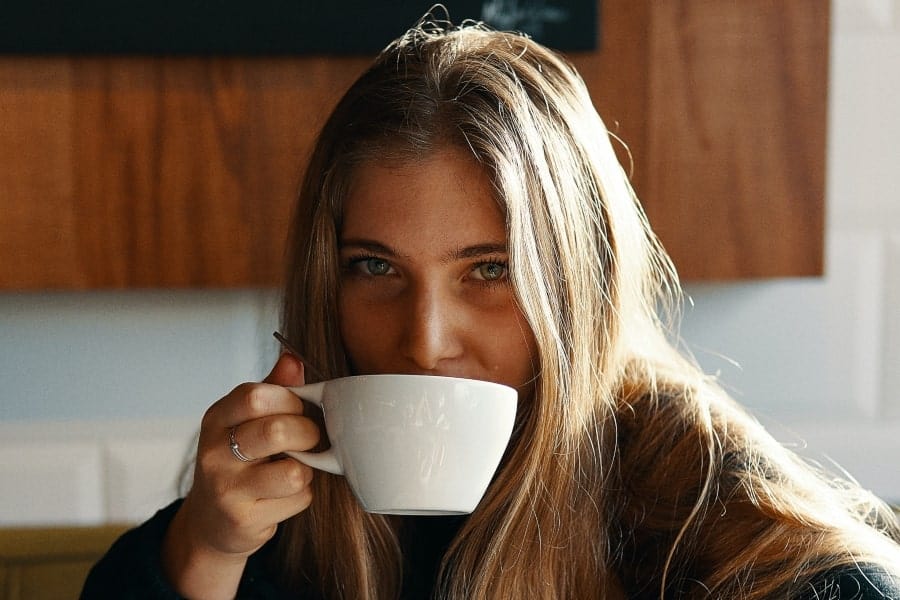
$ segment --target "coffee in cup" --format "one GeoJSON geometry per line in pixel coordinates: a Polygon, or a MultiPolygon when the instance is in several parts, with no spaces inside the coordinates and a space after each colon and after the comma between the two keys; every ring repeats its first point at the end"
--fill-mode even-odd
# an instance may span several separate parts
{"type": "Polygon", "coordinates": [[[312,467],[344,476],[363,508],[368,512],[404,515],[466,514],[473,511],[486,491],[508,444],[516,414],[517,392],[511,387],[486,381],[427,375],[378,374],[346,377],[290,388],[298,396],[321,407],[331,448],[323,452],[287,452],[290,456],[312,467]]]}

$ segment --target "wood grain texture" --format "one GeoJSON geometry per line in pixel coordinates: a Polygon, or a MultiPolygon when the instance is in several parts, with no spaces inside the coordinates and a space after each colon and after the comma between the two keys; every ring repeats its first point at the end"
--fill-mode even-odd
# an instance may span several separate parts
{"type": "Polygon", "coordinates": [[[620,160],[631,175],[637,191],[641,192],[649,167],[647,149],[647,121],[649,80],[646,76],[649,69],[649,45],[645,30],[650,18],[649,1],[612,1],[600,2],[598,27],[602,30],[602,47],[596,52],[573,53],[568,56],[578,70],[590,91],[593,102],[608,129],[614,135],[614,145],[620,160]]]}
{"type": "Polygon", "coordinates": [[[649,121],[647,159],[652,166],[644,183],[644,200],[652,222],[686,279],[724,279],[821,274],[823,258],[826,106],[828,61],[828,3],[787,0],[759,2],[710,2],[702,0],[651,2],[649,121]]]}
{"type": "Polygon", "coordinates": [[[0,254],[11,259],[0,262],[0,285],[7,289],[68,288],[271,286],[280,282],[286,225],[304,161],[318,129],[338,96],[369,62],[365,59],[105,58],[7,58],[0,61],[0,162],[11,167],[0,172],[0,254]]]}
{"type": "MultiPolygon", "coordinates": [[[[330,108],[372,57],[217,58],[129,57],[0,57],[0,290],[178,287],[247,287],[279,285],[287,223],[305,159],[330,108]]],[[[636,188],[654,225],[687,280],[820,274],[822,261],[825,125],[828,28],[827,3],[784,0],[739,3],[692,0],[605,0],[601,2],[602,49],[572,56],[609,128],[629,145],[636,188]]]]}

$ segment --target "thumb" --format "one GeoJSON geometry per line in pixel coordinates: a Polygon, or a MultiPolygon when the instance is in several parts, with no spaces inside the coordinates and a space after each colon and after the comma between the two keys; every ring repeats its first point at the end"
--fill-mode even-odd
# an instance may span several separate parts
{"type": "Polygon", "coordinates": [[[301,386],[305,383],[303,363],[299,359],[287,352],[283,352],[278,359],[269,374],[264,380],[265,383],[280,385],[285,387],[292,386],[301,386]]]}

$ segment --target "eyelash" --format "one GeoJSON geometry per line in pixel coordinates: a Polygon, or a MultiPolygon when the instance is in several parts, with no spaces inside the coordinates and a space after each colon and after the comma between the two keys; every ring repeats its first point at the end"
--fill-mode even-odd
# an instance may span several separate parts
{"type": "Polygon", "coordinates": [[[499,278],[490,280],[486,279],[474,279],[477,283],[485,287],[490,287],[504,284],[508,281],[509,271],[508,261],[499,258],[480,261],[474,264],[470,272],[476,271],[477,270],[484,266],[491,265],[496,265],[503,268],[504,272],[499,278]]]}
{"type": "MultiPolygon", "coordinates": [[[[497,257],[479,261],[472,264],[469,273],[473,272],[487,265],[496,265],[504,268],[504,273],[500,278],[491,280],[472,278],[476,283],[485,287],[490,287],[505,283],[508,278],[508,270],[509,266],[507,260],[497,257]]],[[[370,273],[362,273],[355,270],[356,266],[370,260],[378,260],[383,261],[393,268],[390,262],[377,255],[365,253],[348,257],[344,262],[344,270],[350,274],[366,277],[381,277],[385,275],[374,275],[370,273]]]]}
{"type": "Polygon", "coordinates": [[[360,254],[349,257],[344,263],[344,270],[350,274],[355,275],[373,277],[380,277],[377,275],[373,275],[369,273],[364,273],[356,271],[356,266],[371,260],[379,260],[384,262],[390,266],[390,262],[376,255],[366,253],[364,254],[360,254]]]}

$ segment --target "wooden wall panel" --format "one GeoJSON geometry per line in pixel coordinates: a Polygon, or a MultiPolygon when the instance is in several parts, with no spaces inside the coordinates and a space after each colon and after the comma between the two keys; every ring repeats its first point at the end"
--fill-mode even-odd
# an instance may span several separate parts
{"type": "MultiPolygon", "coordinates": [[[[318,129],[337,98],[368,63],[371,57],[217,58],[99,57],[3,57],[0,65],[0,290],[268,286],[279,284],[287,222],[303,163],[318,129]]],[[[820,274],[822,259],[825,119],[827,75],[828,3],[785,0],[766,2],[707,2],[700,0],[602,0],[600,13],[603,47],[597,52],[572,54],[607,125],[629,145],[636,188],[657,231],[687,280],[820,274]]]]}
{"type": "Polygon", "coordinates": [[[71,70],[64,61],[47,61],[28,59],[0,60],[0,285],[5,288],[27,288],[43,286],[49,282],[58,282],[65,287],[73,267],[71,259],[75,251],[75,202],[71,172],[73,150],[71,139],[72,103],[69,91],[71,70]],[[54,260],[45,260],[51,254],[54,260]]]}
{"type": "Polygon", "coordinates": [[[649,41],[647,29],[651,16],[649,2],[636,0],[628,1],[605,0],[600,3],[599,23],[602,33],[602,48],[596,52],[573,53],[569,56],[589,88],[593,102],[608,129],[619,139],[614,143],[618,156],[632,177],[636,189],[641,192],[650,165],[647,159],[649,92],[649,41]]]}
{"type": "Polygon", "coordinates": [[[286,225],[303,162],[318,129],[337,97],[369,62],[365,59],[121,58],[6,58],[0,60],[0,164],[6,165],[0,172],[0,285],[7,289],[219,286],[270,286],[280,281],[282,250],[286,225]]]}
{"type": "Polygon", "coordinates": [[[764,2],[710,2],[703,0],[651,1],[649,121],[647,159],[651,167],[643,184],[643,199],[654,226],[686,279],[724,279],[821,274],[823,261],[826,103],[828,75],[828,7],[826,2],[784,0],[764,2]]]}

